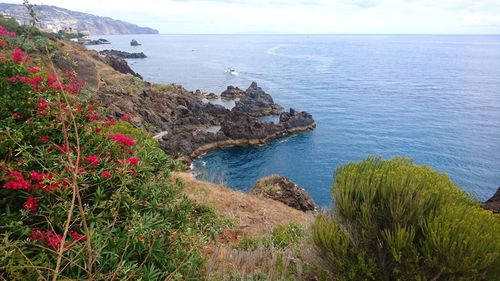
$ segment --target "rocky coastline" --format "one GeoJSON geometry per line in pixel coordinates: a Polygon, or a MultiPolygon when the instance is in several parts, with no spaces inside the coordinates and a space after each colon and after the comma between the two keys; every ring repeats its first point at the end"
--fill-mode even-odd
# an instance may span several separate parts
{"type": "MultiPolygon", "coordinates": [[[[239,93],[236,97],[235,106],[230,109],[218,105],[214,105],[209,102],[203,104],[198,113],[191,111],[197,107],[190,103],[177,108],[180,112],[181,117],[188,118],[186,125],[197,123],[202,120],[201,118],[189,119],[189,117],[201,114],[207,119],[209,127],[220,126],[216,132],[211,131],[204,127],[194,127],[190,130],[185,128],[179,131],[173,128],[172,134],[165,133],[159,139],[161,147],[167,152],[174,155],[179,152],[184,155],[183,161],[188,162],[201,155],[212,150],[236,146],[262,145],[273,139],[301,132],[312,130],[316,127],[315,121],[309,113],[296,111],[292,108],[287,112],[282,111],[282,107],[274,102],[271,96],[264,91],[253,81],[248,89],[239,93]],[[264,122],[258,117],[273,115],[279,114],[279,122],[264,122]]],[[[227,89],[235,88],[231,86],[227,89]]]]}
{"type": "Polygon", "coordinates": [[[102,113],[108,117],[119,119],[125,116],[135,126],[143,129],[156,139],[165,152],[187,163],[191,163],[196,157],[213,150],[236,146],[264,145],[270,140],[315,129],[316,124],[311,114],[291,108],[285,112],[282,106],[274,102],[273,98],[254,82],[245,90],[231,86],[218,95],[214,93],[205,93],[199,90],[189,91],[180,85],[172,84],[153,84],[145,81],[129,67],[125,58],[135,57],[140,58],[144,55],[113,50],[99,52],[80,49],[71,44],[64,44],[60,50],[53,54],[54,63],[62,71],[75,73],[78,79],[84,81],[95,93],[91,98],[93,103],[106,110],[102,113]]]}

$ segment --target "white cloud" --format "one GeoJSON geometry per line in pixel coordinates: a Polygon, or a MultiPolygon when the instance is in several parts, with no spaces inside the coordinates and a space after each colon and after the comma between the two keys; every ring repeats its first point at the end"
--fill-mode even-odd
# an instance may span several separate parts
{"type": "MultiPolygon", "coordinates": [[[[88,0],[84,1],[66,0],[45,0],[39,1],[31,0],[36,4],[48,4],[128,21],[158,29],[163,33],[500,33],[500,1],[496,0],[329,0],[155,0],[134,1],[130,0],[88,0]]],[[[17,3],[22,1],[8,0],[6,2],[17,3]]]]}

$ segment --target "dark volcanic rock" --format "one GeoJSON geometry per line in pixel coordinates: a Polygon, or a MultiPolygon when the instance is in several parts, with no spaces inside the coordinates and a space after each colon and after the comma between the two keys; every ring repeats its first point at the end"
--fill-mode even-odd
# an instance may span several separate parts
{"type": "Polygon", "coordinates": [[[110,44],[112,43],[107,40],[102,38],[100,38],[96,40],[81,40],[77,41],[81,44],[86,45],[97,45],[110,44]]]}
{"type": "Polygon", "coordinates": [[[279,175],[274,175],[262,178],[257,181],[255,187],[249,193],[269,198],[283,203],[291,207],[304,212],[309,211],[316,211],[318,208],[306,191],[287,178],[279,175]]]}
{"type": "Polygon", "coordinates": [[[133,53],[127,52],[111,49],[112,50],[107,50],[99,51],[99,54],[105,56],[111,55],[122,58],[127,59],[131,59],[144,58],[148,57],[142,52],[138,53],[133,53]]]}
{"type": "Polygon", "coordinates": [[[296,127],[300,127],[309,126],[314,124],[314,120],[312,117],[312,115],[306,112],[298,112],[291,108],[289,112],[282,112],[280,115],[280,124],[284,125],[286,129],[291,129],[296,127]]]}
{"type": "Polygon", "coordinates": [[[225,115],[222,121],[221,126],[221,130],[224,134],[230,138],[235,139],[262,139],[266,138],[270,131],[270,125],[262,122],[259,119],[246,114],[237,113],[237,112],[232,111],[225,115]]]}
{"type": "Polygon", "coordinates": [[[119,72],[125,74],[130,74],[139,78],[142,79],[142,76],[131,69],[126,60],[120,57],[112,55],[107,55],[104,59],[104,61],[114,69],[119,72]]]}
{"type": "Polygon", "coordinates": [[[215,99],[219,98],[218,97],[215,93],[208,93],[210,94],[206,94],[205,97],[205,98],[210,100],[215,99]]]}
{"type": "MultiPolygon", "coordinates": [[[[158,139],[163,150],[170,154],[194,157],[212,149],[238,145],[253,145],[262,144],[270,139],[314,128],[314,121],[310,115],[304,112],[284,113],[279,123],[265,123],[255,116],[255,112],[273,104],[272,98],[254,84],[246,91],[237,90],[233,86],[232,90],[244,93],[240,98],[256,101],[262,101],[264,105],[249,109],[249,113],[243,111],[229,110],[220,105],[206,103],[205,94],[200,91],[191,92],[178,85],[151,85],[130,75],[101,81],[96,97],[97,101],[107,110],[109,116],[118,118],[124,114],[132,116],[131,123],[136,126],[147,130],[158,139]],[[220,130],[216,133],[205,130],[213,126],[221,126],[220,130]]],[[[111,55],[107,57],[117,57],[111,55]]]]}
{"type": "Polygon", "coordinates": [[[244,96],[245,95],[245,91],[242,90],[237,87],[232,86],[228,86],[227,89],[220,94],[221,98],[226,99],[231,99],[240,98],[244,96]]]}
{"type": "Polygon", "coordinates": [[[184,154],[185,155],[191,155],[195,150],[204,145],[220,141],[229,140],[224,134],[220,132],[216,134],[208,132],[202,129],[198,129],[193,131],[177,133],[178,134],[167,135],[163,136],[160,140],[160,147],[169,154],[176,155],[184,154]]]}
{"type": "Polygon", "coordinates": [[[494,213],[500,213],[500,187],[499,187],[494,195],[484,203],[484,208],[488,210],[490,210],[494,213]]]}
{"type": "Polygon", "coordinates": [[[271,96],[265,92],[258,86],[256,82],[252,82],[249,88],[242,94],[238,94],[239,99],[232,110],[234,111],[247,113],[253,116],[276,115],[280,113],[283,109],[279,104],[275,104],[271,96]]]}

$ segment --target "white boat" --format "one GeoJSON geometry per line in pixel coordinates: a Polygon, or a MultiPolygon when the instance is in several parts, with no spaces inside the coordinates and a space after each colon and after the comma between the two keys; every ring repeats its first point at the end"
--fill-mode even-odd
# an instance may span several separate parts
{"type": "Polygon", "coordinates": [[[234,71],[236,70],[230,67],[229,66],[225,72],[230,74],[233,75],[238,75],[238,72],[234,71]]]}

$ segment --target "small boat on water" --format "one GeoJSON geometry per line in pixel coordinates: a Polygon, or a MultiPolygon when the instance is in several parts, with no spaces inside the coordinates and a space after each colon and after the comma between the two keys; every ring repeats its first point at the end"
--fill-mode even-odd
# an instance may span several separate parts
{"type": "Polygon", "coordinates": [[[229,66],[225,72],[230,74],[233,75],[238,75],[238,72],[234,71],[236,70],[230,67],[229,66]]]}
{"type": "Polygon", "coordinates": [[[140,46],[143,44],[140,44],[137,40],[133,39],[132,39],[130,43],[131,46],[140,46]]]}

